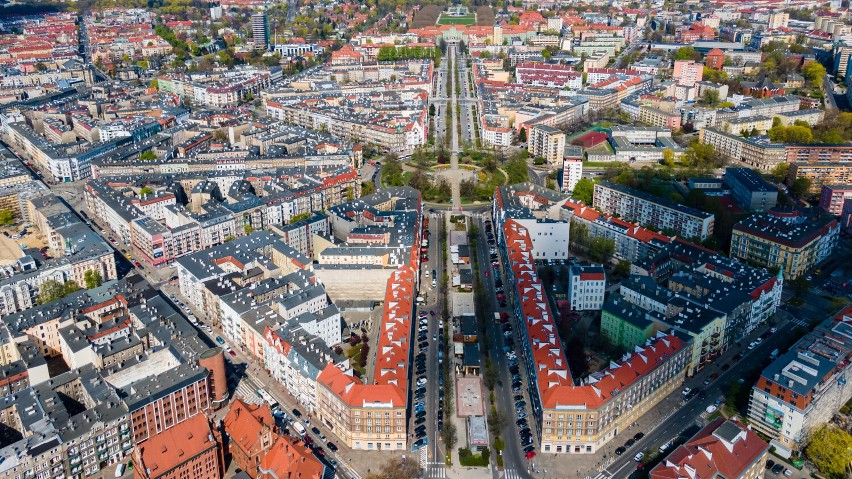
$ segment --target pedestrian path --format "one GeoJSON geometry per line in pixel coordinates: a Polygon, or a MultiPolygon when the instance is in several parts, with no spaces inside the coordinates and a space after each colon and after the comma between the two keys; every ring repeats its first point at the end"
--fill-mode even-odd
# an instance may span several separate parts
{"type": "Polygon", "coordinates": [[[521,476],[517,470],[513,468],[507,468],[503,470],[503,478],[506,479],[519,479],[522,477],[521,476]]]}
{"type": "Polygon", "coordinates": [[[431,463],[434,464],[427,469],[424,477],[429,478],[443,479],[447,477],[446,472],[446,468],[442,464],[438,463],[431,463]]]}
{"type": "Polygon", "coordinates": [[[239,384],[236,389],[235,395],[238,396],[246,402],[250,404],[257,405],[262,403],[262,399],[258,396],[256,392],[252,387],[253,385],[248,381],[244,379],[239,384]]]}

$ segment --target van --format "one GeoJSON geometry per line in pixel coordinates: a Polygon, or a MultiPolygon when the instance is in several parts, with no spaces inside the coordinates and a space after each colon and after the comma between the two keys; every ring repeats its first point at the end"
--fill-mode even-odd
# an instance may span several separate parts
{"type": "Polygon", "coordinates": [[[296,432],[301,436],[305,436],[306,435],[306,431],[302,424],[298,422],[293,422],[293,427],[296,432]]]}
{"type": "Polygon", "coordinates": [[[123,475],[126,468],[126,465],[122,463],[118,465],[115,471],[115,478],[119,478],[123,475]]]}

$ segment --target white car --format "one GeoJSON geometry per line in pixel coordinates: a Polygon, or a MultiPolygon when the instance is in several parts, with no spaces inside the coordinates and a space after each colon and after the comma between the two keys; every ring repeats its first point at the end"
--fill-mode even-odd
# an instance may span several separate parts
{"type": "Polygon", "coordinates": [[[682,395],[686,396],[687,395],[691,392],[691,388],[687,387],[683,389],[682,394],[682,395]]]}
{"type": "Polygon", "coordinates": [[[777,332],[777,328],[776,327],[772,327],[771,329],[770,327],[770,333],[774,334],[775,333],[777,332]]]}
{"type": "Polygon", "coordinates": [[[639,452],[633,458],[635,462],[641,462],[644,457],[644,453],[640,452],[639,452]]]}

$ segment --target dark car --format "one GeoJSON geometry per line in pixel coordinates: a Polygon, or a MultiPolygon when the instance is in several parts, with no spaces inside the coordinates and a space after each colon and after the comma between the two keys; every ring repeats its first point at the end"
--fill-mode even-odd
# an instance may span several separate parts
{"type": "Polygon", "coordinates": [[[768,460],[766,463],[766,469],[771,469],[775,464],[773,460],[768,460]]]}
{"type": "Polygon", "coordinates": [[[773,474],[777,475],[781,473],[784,469],[784,466],[781,464],[776,464],[771,470],[773,474]]]}
{"type": "Polygon", "coordinates": [[[321,447],[315,447],[317,448],[313,448],[313,452],[317,455],[321,456],[325,456],[325,452],[323,448],[321,447]]]}
{"type": "Polygon", "coordinates": [[[615,450],[615,454],[618,455],[622,455],[625,451],[626,453],[626,448],[622,446],[623,447],[619,447],[615,450]]]}
{"type": "Polygon", "coordinates": [[[417,425],[425,423],[425,417],[420,417],[415,420],[415,425],[417,425]]]}
{"type": "Polygon", "coordinates": [[[311,430],[314,434],[319,435],[321,434],[320,430],[316,427],[312,427],[311,430]]]}
{"type": "Polygon", "coordinates": [[[427,436],[427,432],[424,430],[420,431],[415,432],[415,437],[418,439],[422,438],[427,436]]]}
{"type": "Polygon", "coordinates": [[[645,434],[641,432],[634,434],[634,440],[638,441],[642,439],[643,438],[645,434]]]}
{"type": "Polygon", "coordinates": [[[295,408],[293,408],[292,411],[293,415],[298,418],[299,417],[303,416],[302,415],[301,411],[295,408]]]}
{"type": "Polygon", "coordinates": [[[632,447],[635,443],[636,441],[633,439],[628,439],[625,444],[624,446],[627,448],[628,448],[632,447]]]}
{"type": "Polygon", "coordinates": [[[328,442],[327,445],[328,449],[332,451],[332,452],[336,452],[338,451],[338,447],[333,443],[332,442],[328,442]]]}
{"type": "Polygon", "coordinates": [[[524,447],[524,451],[525,453],[529,453],[535,450],[535,446],[531,445],[524,447]]]}
{"type": "Polygon", "coordinates": [[[721,368],[722,371],[727,371],[730,367],[730,365],[728,364],[724,364],[721,368]]]}
{"type": "Polygon", "coordinates": [[[443,428],[443,419],[439,419],[437,422],[437,427],[440,432],[443,428]]]}

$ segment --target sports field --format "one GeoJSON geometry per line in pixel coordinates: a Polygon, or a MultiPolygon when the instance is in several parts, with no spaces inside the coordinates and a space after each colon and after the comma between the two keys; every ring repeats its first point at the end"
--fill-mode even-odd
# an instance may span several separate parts
{"type": "Polygon", "coordinates": [[[458,16],[454,15],[441,14],[438,20],[438,25],[473,25],[476,21],[476,15],[471,13],[471,14],[462,15],[458,16]]]}

